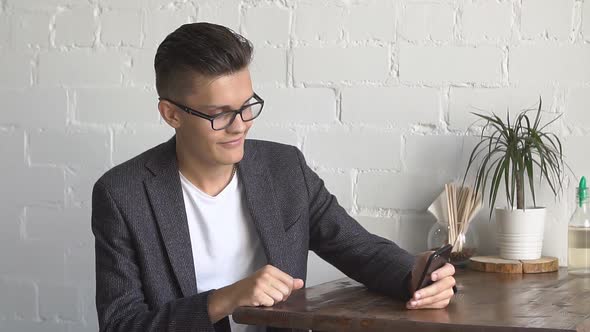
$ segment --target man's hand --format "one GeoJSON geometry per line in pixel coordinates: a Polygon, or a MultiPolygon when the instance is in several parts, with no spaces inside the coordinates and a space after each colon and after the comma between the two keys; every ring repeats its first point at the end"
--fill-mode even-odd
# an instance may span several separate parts
{"type": "Polygon", "coordinates": [[[293,278],[272,265],[266,265],[252,275],[233,284],[214,291],[209,297],[209,315],[213,323],[232,313],[238,306],[271,306],[287,299],[293,290],[301,289],[304,284],[303,280],[293,278]]]}
{"type": "Polygon", "coordinates": [[[428,286],[416,291],[421,274],[432,251],[428,251],[417,256],[416,262],[412,270],[412,276],[410,288],[410,293],[414,295],[406,304],[407,309],[436,309],[445,308],[449,303],[454,294],[453,287],[455,284],[455,280],[453,276],[455,272],[454,265],[447,263],[442,267],[434,271],[431,275],[432,284],[428,286]]]}

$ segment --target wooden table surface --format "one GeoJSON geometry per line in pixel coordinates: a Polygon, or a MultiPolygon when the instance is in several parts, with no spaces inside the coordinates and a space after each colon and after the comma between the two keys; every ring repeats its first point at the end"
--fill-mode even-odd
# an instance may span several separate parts
{"type": "Polygon", "coordinates": [[[234,312],[233,319],[240,323],[301,329],[309,329],[325,331],[475,331],[590,331],[590,278],[570,277],[562,267],[558,272],[538,274],[507,274],[479,272],[468,270],[458,270],[456,275],[458,291],[448,308],[439,310],[407,310],[404,303],[369,291],[362,285],[348,278],[337,280],[294,292],[286,302],[270,307],[241,307],[234,312]]]}

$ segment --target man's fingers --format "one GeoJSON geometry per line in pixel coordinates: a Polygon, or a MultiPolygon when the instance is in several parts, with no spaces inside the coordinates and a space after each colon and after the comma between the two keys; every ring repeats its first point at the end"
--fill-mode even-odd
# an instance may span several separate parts
{"type": "Polygon", "coordinates": [[[258,298],[256,302],[259,304],[255,303],[255,306],[264,306],[268,307],[273,306],[276,302],[272,297],[267,294],[261,294],[258,298]]]}
{"type": "Polygon", "coordinates": [[[289,287],[289,293],[290,293],[293,287],[293,280],[294,280],[291,276],[277,268],[273,266],[269,265],[266,266],[268,267],[267,271],[271,276],[279,280],[287,286],[289,287]]]}
{"type": "Polygon", "coordinates": [[[294,282],[293,285],[295,286],[293,286],[295,290],[303,288],[304,284],[304,281],[301,279],[297,279],[299,278],[295,279],[294,278],[294,282]]]}
{"type": "Polygon", "coordinates": [[[282,296],[285,297],[289,296],[291,292],[291,288],[287,285],[284,284],[281,280],[275,279],[271,281],[270,286],[277,290],[284,295],[282,296]]]}
{"type": "Polygon", "coordinates": [[[261,287],[273,298],[275,303],[286,300],[289,297],[293,290],[299,289],[303,287],[304,283],[302,279],[295,279],[286,273],[271,265],[266,265],[260,271],[259,279],[257,283],[259,287],[261,287]],[[278,294],[269,289],[273,289],[282,295],[279,298],[278,294]]]}
{"type": "Polygon", "coordinates": [[[427,298],[435,295],[447,289],[451,289],[455,284],[455,279],[451,276],[441,279],[426,287],[419,290],[414,293],[413,300],[419,300],[427,298]]]}
{"type": "Polygon", "coordinates": [[[274,277],[280,280],[289,287],[289,292],[287,296],[291,294],[292,290],[296,289],[295,290],[303,288],[304,284],[303,280],[298,278],[294,278],[290,276],[290,275],[271,265],[268,265],[264,268],[268,268],[267,271],[269,273],[274,277]]]}
{"type": "Polygon", "coordinates": [[[434,281],[440,280],[447,277],[452,276],[455,274],[455,269],[453,265],[447,262],[444,266],[434,271],[431,275],[431,279],[434,281]]]}
{"type": "Polygon", "coordinates": [[[446,299],[439,302],[434,303],[423,307],[415,308],[413,309],[441,309],[445,308],[449,305],[450,301],[450,299],[446,299]]]}
{"type": "Polygon", "coordinates": [[[407,304],[407,308],[411,309],[415,309],[432,308],[432,306],[438,303],[450,300],[454,294],[453,290],[450,288],[432,296],[419,300],[411,299],[407,304]]]}
{"type": "Polygon", "coordinates": [[[280,291],[276,288],[271,285],[270,285],[264,289],[264,293],[270,297],[274,300],[274,303],[273,304],[283,301],[284,297],[285,299],[285,294],[280,291]]]}

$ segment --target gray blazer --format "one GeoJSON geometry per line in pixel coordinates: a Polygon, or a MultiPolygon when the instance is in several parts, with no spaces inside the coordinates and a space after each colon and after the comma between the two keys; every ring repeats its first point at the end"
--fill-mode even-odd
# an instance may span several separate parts
{"type": "MultiPolygon", "coordinates": [[[[195,275],[190,240],[175,151],[175,136],[172,139],[106,172],[94,185],[92,199],[92,228],[95,238],[96,268],[96,302],[100,331],[230,331],[227,317],[214,325],[210,323],[206,302],[211,291],[196,294],[198,279],[195,275]]],[[[409,297],[406,285],[415,258],[389,240],[370,234],[351,217],[346,212],[326,189],[322,180],[307,165],[301,152],[296,147],[263,141],[246,140],[244,159],[239,164],[239,178],[244,187],[246,201],[269,263],[296,278],[306,279],[308,250],[312,250],[347,275],[374,290],[400,299],[409,297]]],[[[281,331],[270,327],[267,331],[281,331]]]]}

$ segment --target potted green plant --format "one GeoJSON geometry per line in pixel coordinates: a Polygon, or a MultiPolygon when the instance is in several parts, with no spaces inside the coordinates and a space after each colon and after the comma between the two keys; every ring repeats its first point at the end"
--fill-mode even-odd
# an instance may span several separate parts
{"type": "Polygon", "coordinates": [[[548,126],[560,118],[560,114],[547,123],[541,124],[542,102],[540,98],[538,108],[521,111],[511,123],[509,111],[505,121],[494,113],[488,114],[472,113],[485,122],[481,130],[480,140],[471,153],[464,178],[464,183],[471,169],[475,169],[474,189],[484,197],[487,188],[490,220],[495,209],[498,234],[498,245],[501,257],[507,259],[537,259],[541,257],[546,209],[537,205],[536,196],[536,186],[545,180],[556,199],[562,193],[565,167],[561,142],[557,135],[547,130],[548,126]],[[507,204],[507,208],[495,208],[496,200],[501,184],[503,184],[507,204]],[[526,207],[526,188],[531,193],[532,207],[526,207]],[[539,176],[539,182],[535,184],[535,175],[539,176]]]}

